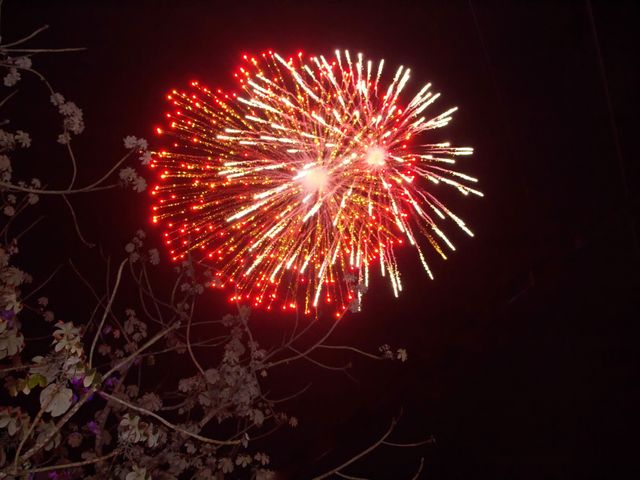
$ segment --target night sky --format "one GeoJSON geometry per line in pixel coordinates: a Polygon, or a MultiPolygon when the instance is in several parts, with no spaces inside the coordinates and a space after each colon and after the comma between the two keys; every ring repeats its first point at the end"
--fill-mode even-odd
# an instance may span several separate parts
{"type": "MultiPolygon", "coordinates": [[[[231,73],[241,54],[264,51],[330,53],[341,47],[412,69],[411,93],[428,80],[443,94],[438,107],[460,106],[451,125],[436,133],[440,139],[475,147],[474,157],[461,160],[462,170],[479,178],[485,198],[468,199],[447,191],[441,197],[461,215],[477,236],[472,239],[451,229],[458,251],[446,262],[430,257],[436,281],[429,281],[411,250],[399,255],[406,289],[395,300],[388,284],[375,276],[360,314],[347,315],[333,342],[375,351],[382,344],[408,348],[409,362],[402,364],[353,359],[352,377],[303,365],[274,378],[278,393],[286,396],[312,380],[313,388],[287,408],[301,418],[301,428],[278,437],[268,447],[284,478],[308,478],[363,448],[402,410],[402,419],[393,440],[409,442],[433,436],[435,444],[409,451],[384,448],[348,472],[383,479],[408,478],[425,456],[424,479],[506,479],[639,478],[637,446],[639,304],[637,151],[640,7],[637,2],[595,2],[591,7],[585,2],[434,2],[158,1],[102,2],[5,0],[2,17],[2,40],[18,38],[47,23],[51,27],[30,45],[49,48],[86,47],[87,51],[35,57],[34,64],[58,90],[83,108],[87,130],[74,142],[81,157],[80,184],[95,177],[122,154],[122,138],[129,134],[148,138],[153,146],[160,142],[152,133],[166,109],[164,94],[195,79],[211,86],[234,87],[231,73]]],[[[116,256],[140,225],[157,241],[161,233],[149,223],[149,197],[119,190],[109,196],[78,204],[78,214],[90,237],[116,256]]],[[[69,234],[52,238],[29,259],[31,273],[44,275],[70,255],[89,258],[69,234]]],[[[37,167],[63,182],[70,173],[49,129],[37,167]]],[[[260,339],[278,338],[292,318],[257,313],[251,319],[260,339]]],[[[48,99],[44,93],[31,108],[14,112],[15,121],[35,124],[48,99]]],[[[207,292],[214,318],[231,311],[221,292],[207,292]]],[[[59,305],[71,315],[75,305],[59,305]]],[[[345,359],[322,355],[338,364],[345,359]]],[[[33,126],[34,143],[41,139],[33,126]]]]}

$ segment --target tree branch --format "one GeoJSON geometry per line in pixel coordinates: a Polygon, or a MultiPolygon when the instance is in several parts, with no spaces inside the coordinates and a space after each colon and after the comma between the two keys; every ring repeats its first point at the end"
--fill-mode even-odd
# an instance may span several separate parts
{"type": "Polygon", "coordinates": [[[233,441],[212,439],[188,431],[166,420],[162,417],[144,408],[132,404],[124,400],[109,394],[101,390],[99,394],[106,398],[145,415],[150,416],[173,430],[206,443],[217,445],[233,445],[240,444],[242,441],[233,441]]]}
{"type": "Polygon", "coordinates": [[[99,336],[110,310],[121,280],[122,272],[124,266],[129,259],[124,259],[121,263],[118,270],[114,287],[113,291],[110,297],[106,307],[101,321],[99,325],[93,340],[90,351],[88,362],[91,368],[92,364],[93,353],[99,336]]]}
{"type": "Polygon", "coordinates": [[[117,449],[103,456],[87,460],[64,464],[55,465],[44,467],[35,468],[29,469],[24,472],[28,473],[35,473],[51,471],[69,469],[102,462],[116,456],[121,452],[117,449]]]}

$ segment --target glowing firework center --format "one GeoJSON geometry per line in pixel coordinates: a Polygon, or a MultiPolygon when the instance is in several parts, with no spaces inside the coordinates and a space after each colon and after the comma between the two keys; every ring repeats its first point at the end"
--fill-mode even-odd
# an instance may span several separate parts
{"type": "Polygon", "coordinates": [[[366,153],[365,158],[366,163],[372,168],[380,168],[384,166],[386,162],[386,152],[384,148],[375,146],[369,148],[366,153]]]}
{"type": "Polygon", "coordinates": [[[321,192],[326,189],[329,181],[329,174],[326,168],[322,166],[319,166],[303,170],[293,178],[300,181],[304,188],[305,192],[311,193],[316,192],[321,192]]]}
{"type": "Polygon", "coordinates": [[[244,56],[245,63],[236,73],[241,88],[238,94],[230,94],[194,83],[187,91],[173,90],[167,97],[173,108],[166,116],[171,143],[153,158],[151,166],[158,171],[158,183],[153,188],[153,222],[163,225],[165,243],[172,260],[181,261],[189,252],[210,263],[216,273],[212,285],[230,287],[231,299],[269,308],[316,310],[327,303],[339,318],[347,308],[358,310],[373,268],[389,279],[395,296],[403,289],[395,254],[396,248],[409,243],[427,273],[432,278],[423,247],[428,245],[443,258],[456,248],[440,227],[451,222],[472,236],[465,223],[434,195],[443,191],[442,184],[465,196],[483,194],[470,186],[478,180],[452,169],[457,157],[472,154],[472,149],[435,141],[432,131],[448,124],[456,107],[430,117],[422,113],[439,98],[426,84],[408,103],[399,96],[409,79],[409,70],[400,66],[387,84],[382,83],[384,61],[375,63],[358,54],[354,60],[348,51],[335,51],[335,57],[297,55],[287,59],[273,52],[265,52],[257,58],[244,56]]]}

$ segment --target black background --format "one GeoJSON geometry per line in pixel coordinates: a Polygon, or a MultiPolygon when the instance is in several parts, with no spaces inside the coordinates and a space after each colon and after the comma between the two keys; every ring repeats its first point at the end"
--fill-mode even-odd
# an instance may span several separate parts
{"type": "MultiPolygon", "coordinates": [[[[452,234],[459,250],[446,263],[431,257],[436,280],[428,281],[411,252],[401,253],[405,290],[396,300],[385,282],[375,279],[360,314],[347,316],[334,341],[374,350],[383,343],[407,347],[410,361],[401,365],[354,360],[354,382],[339,373],[301,368],[273,380],[283,395],[313,381],[313,388],[288,408],[301,417],[301,428],[268,445],[283,478],[306,478],[364,448],[402,408],[403,416],[394,441],[414,441],[433,435],[437,443],[411,452],[384,447],[349,473],[385,478],[408,478],[424,455],[424,478],[564,479],[573,478],[635,478],[640,472],[637,460],[638,359],[637,202],[638,29],[640,8],[636,1],[592,4],[593,30],[588,3],[540,2],[256,2],[135,1],[129,2],[26,1],[6,0],[2,18],[2,41],[15,39],[46,23],[52,27],[30,44],[45,47],[87,47],[87,51],[34,57],[34,64],[60,92],[83,108],[88,129],[74,142],[81,158],[80,182],[93,179],[122,154],[122,137],[132,134],[158,141],[151,133],[165,112],[164,93],[195,78],[211,86],[233,87],[231,73],[242,53],[264,51],[330,53],[339,47],[385,59],[390,70],[403,63],[413,69],[409,92],[428,80],[443,94],[439,107],[458,105],[461,109],[439,139],[475,147],[474,157],[461,163],[463,170],[480,178],[484,199],[462,199],[445,191],[442,198],[467,220],[477,237],[452,234]]],[[[148,197],[122,191],[78,205],[78,214],[89,236],[117,255],[139,225],[157,240],[159,234],[148,222],[148,197]]],[[[46,93],[26,99],[14,114],[15,127],[32,131],[41,167],[63,184],[70,171],[52,131],[38,128],[40,117],[51,114],[46,93]]],[[[61,231],[42,246],[24,259],[36,277],[79,250],[69,225],[54,225],[61,231]]],[[[252,320],[260,336],[278,335],[290,320],[257,313],[252,320]]],[[[214,317],[231,310],[220,294],[212,291],[208,300],[214,317]]]]}

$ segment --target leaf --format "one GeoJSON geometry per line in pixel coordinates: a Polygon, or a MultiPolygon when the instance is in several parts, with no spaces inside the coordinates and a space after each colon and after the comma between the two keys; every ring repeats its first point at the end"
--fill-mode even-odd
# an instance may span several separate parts
{"type": "Polygon", "coordinates": [[[53,434],[49,439],[49,440],[44,446],[44,451],[49,451],[55,448],[60,444],[61,440],[61,436],[60,432],[55,430],[55,424],[51,421],[38,426],[38,434],[36,438],[36,443],[44,442],[46,438],[53,434]]]}
{"type": "Polygon", "coordinates": [[[44,376],[37,373],[35,373],[30,376],[27,383],[30,389],[32,389],[36,387],[37,386],[45,387],[47,385],[47,381],[45,377],[44,376]]]}
{"type": "Polygon", "coordinates": [[[29,386],[28,385],[28,379],[17,379],[15,387],[16,385],[17,390],[20,391],[25,394],[29,394],[31,390],[29,386]]]}
{"type": "Polygon", "coordinates": [[[86,389],[87,388],[91,386],[94,380],[96,374],[96,370],[95,369],[91,369],[89,373],[84,377],[83,381],[83,385],[86,389]]]}
{"type": "Polygon", "coordinates": [[[53,418],[62,415],[71,407],[73,394],[71,389],[62,386],[58,384],[52,384],[43,389],[40,395],[40,401],[41,407],[43,407],[45,412],[49,412],[53,418]]]}
{"type": "Polygon", "coordinates": [[[217,370],[212,368],[213,369],[209,369],[204,372],[205,374],[206,381],[210,384],[215,384],[220,378],[220,376],[217,370]]]}
{"type": "Polygon", "coordinates": [[[12,419],[12,418],[7,410],[3,410],[5,411],[0,412],[0,428],[6,428],[9,423],[12,419]]]}
{"type": "Polygon", "coordinates": [[[396,354],[397,359],[401,361],[402,362],[406,362],[408,358],[408,355],[406,349],[402,348],[399,348],[397,351],[397,356],[396,354]]]}
{"type": "Polygon", "coordinates": [[[263,424],[264,420],[264,415],[262,411],[258,409],[254,409],[256,410],[253,410],[253,418],[254,422],[257,426],[261,426],[263,424]]]}
{"type": "Polygon", "coordinates": [[[12,436],[18,431],[19,427],[19,426],[18,422],[16,418],[13,418],[7,427],[9,435],[12,436]]]}
{"type": "Polygon", "coordinates": [[[128,473],[125,478],[125,480],[146,480],[151,477],[147,476],[146,468],[140,468],[135,465],[133,465],[133,471],[128,473]]]}
{"type": "Polygon", "coordinates": [[[24,338],[22,333],[18,332],[17,328],[13,328],[0,333],[0,359],[4,358],[8,356],[12,356],[21,351],[24,346],[24,338]]]}
{"type": "Polygon", "coordinates": [[[67,442],[71,447],[76,448],[80,446],[82,442],[83,438],[81,433],[77,432],[72,432],[74,433],[69,434],[67,438],[67,442]]]}
{"type": "Polygon", "coordinates": [[[226,457],[225,457],[221,459],[220,458],[218,466],[220,470],[221,469],[223,473],[230,473],[234,470],[234,466],[233,462],[230,458],[226,457]]]}

